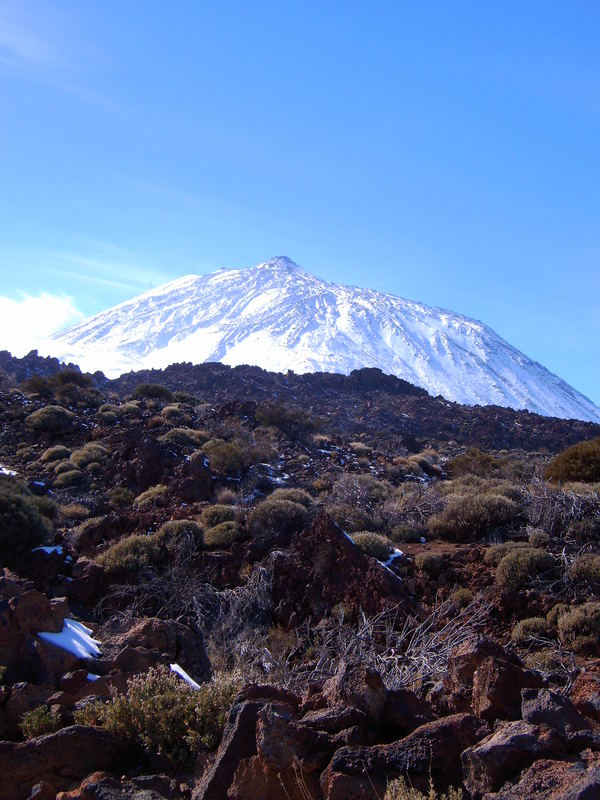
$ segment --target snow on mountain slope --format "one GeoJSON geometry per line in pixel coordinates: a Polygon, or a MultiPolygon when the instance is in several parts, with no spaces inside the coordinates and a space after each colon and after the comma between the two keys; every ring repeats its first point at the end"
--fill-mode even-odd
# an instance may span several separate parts
{"type": "Polygon", "coordinates": [[[320,371],[348,373],[357,367],[374,366],[426,388],[430,393],[466,404],[492,404],[522,408],[548,415],[600,422],[600,409],[554,374],[516,350],[483,323],[447,311],[367,289],[337,285],[311,275],[283,256],[248,269],[222,269],[208,275],[189,275],[159,287],[55,335],[41,345],[39,350],[77,364],[88,371],[102,370],[111,377],[126,371],[152,367],[161,368],[175,362],[220,361],[229,365],[252,364],[273,371],[315,372],[320,371]]]}

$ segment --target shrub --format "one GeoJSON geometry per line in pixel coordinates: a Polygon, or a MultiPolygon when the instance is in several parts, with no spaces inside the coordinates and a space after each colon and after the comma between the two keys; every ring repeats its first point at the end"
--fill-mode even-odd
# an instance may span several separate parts
{"type": "Polygon", "coordinates": [[[435,535],[457,541],[467,541],[483,536],[518,520],[520,516],[518,506],[514,501],[503,495],[488,492],[484,494],[450,495],[446,500],[446,504],[442,511],[432,516],[429,521],[429,529],[435,535]]]}
{"type": "Polygon", "coordinates": [[[528,538],[529,543],[532,547],[537,548],[543,548],[547,546],[550,540],[550,536],[546,533],[540,530],[535,529],[530,532],[528,538]]]}
{"type": "Polygon", "coordinates": [[[57,520],[59,513],[59,507],[55,500],[53,500],[51,496],[45,495],[37,496],[32,494],[31,501],[38,509],[43,516],[44,517],[50,520],[57,520]]]}
{"type": "Polygon", "coordinates": [[[225,487],[218,490],[216,495],[217,503],[221,505],[235,505],[237,502],[237,496],[235,492],[229,488],[225,487]]]}
{"type": "Polygon", "coordinates": [[[554,565],[554,559],[546,551],[532,548],[519,548],[512,550],[503,557],[496,569],[496,580],[499,585],[514,588],[521,588],[538,575],[551,569],[554,565]]]}
{"type": "Polygon", "coordinates": [[[106,447],[100,443],[90,442],[85,445],[81,448],[74,451],[70,457],[70,462],[78,468],[83,469],[93,462],[101,462],[105,461],[108,455],[108,451],[106,447]]]}
{"type": "Polygon", "coordinates": [[[461,609],[466,607],[473,601],[474,595],[470,589],[466,587],[461,587],[453,592],[450,597],[451,602],[458,608],[461,609]]]}
{"type": "Polygon", "coordinates": [[[264,532],[273,533],[277,532],[287,534],[301,530],[305,525],[308,514],[307,510],[303,505],[287,500],[282,500],[267,498],[250,512],[248,519],[248,529],[255,534],[264,532]]]}
{"type": "Polygon", "coordinates": [[[211,440],[204,445],[202,449],[209,460],[211,468],[217,472],[223,473],[229,476],[237,476],[249,465],[241,448],[236,444],[219,440],[211,440]]]}
{"type": "Polygon", "coordinates": [[[169,389],[164,386],[157,384],[142,383],[137,385],[134,392],[134,398],[144,398],[160,400],[168,402],[172,402],[174,399],[173,393],[169,389]]]}
{"type": "Polygon", "coordinates": [[[106,574],[110,577],[123,573],[137,572],[144,568],[158,563],[160,556],[160,548],[155,536],[140,534],[132,534],[109,546],[96,560],[104,570],[106,574]]]}
{"type": "Polygon", "coordinates": [[[34,497],[25,485],[11,478],[2,478],[0,482],[0,557],[2,562],[11,563],[24,552],[28,551],[44,542],[53,528],[51,521],[41,513],[39,505],[34,497]]]}
{"type": "Polygon", "coordinates": [[[147,489],[136,497],[133,502],[134,507],[141,509],[145,509],[155,505],[163,505],[166,499],[166,495],[168,490],[166,485],[159,484],[147,489]]]}
{"type": "Polygon", "coordinates": [[[123,741],[134,743],[148,754],[164,756],[174,768],[185,768],[191,766],[196,755],[204,748],[214,749],[218,745],[229,709],[239,688],[238,683],[230,678],[219,678],[194,690],[180,678],[163,666],[150,668],[146,674],[134,676],[129,682],[126,694],[116,696],[108,703],[95,702],[93,706],[75,714],[75,721],[86,724],[96,721],[123,741]]]}
{"type": "Polygon", "coordinates": [[[404,778],[400,778],[388,784],[385,792],[383,800],[462,800],[463,796],[462,789],[450,787],[445,793],[439,794],[436,791],[431,780],[427,794],[426,794],[408,784],[404,778]]]}
{"type": "Polygon", "coordinates": [[[309,493],[302,489],[298,488],[278,488],[273,491],[269,498],[271,500],[287,500],[304,506],[308,511],[313,507],[314,503],[313,499],[309,493]]]}
{"type": "Polygon", "coordinates": [[[596,542],[600,540],[600,517],[587,516],[579,520],[574,520],[570,523],[566,532],[567,538],[578,542],[596,542]]]}
{"type": "Polygon", "coordinates": [[[199,517],[200,521],[206,528],[210,528],[227,521],[234,521],[236,518],[236,512],[235,508],[229,505],[219,504],[215,504],[204,509],[199,517]]]}
{"type": "Polygon", "coordinates": [[[386,536],[374,532],[366,531],[356,533],[352,534],[352,539],[357,546],[366,554],[375,558],[380,561],[387,561],[391,550],[391,546],[389,541],[386,536]]]}
{"type": "Polygon", "coordinates": [[[529,549],[529,544],[522,542],[508,541],[492,545],[487,548],[484,554],[484,562],[492,566],[497,567],[503,557],[514,550],[523,549],[529,549]]]}
{"type": "Polygon", "coordinates": [[[415,563],[417,567],[431,577],[436,577],[441,571],[445,562],[441,555],[433,553],[419,553],[415,558],[415,563]]]}
{"type": "Polygon", "coordinates": [[[389,533],[389,537],[393,542],[398,544],[407,543],[419,543],[423,537],[424,531],[417,527],[409,525],[397,525],[389,533]]]}
{"type": "Polygon", "coordinates": [[[64,471],[57,475],[54,484],[57,488],[64,488],[76,485],[82,482],[84,476],[82,470],[71,468],[70,470],[64,471]]]}
{"type": "Polygon", "coordinates": [[[181,446],[188,446],[197,447],[203,444],[207,441],[208,437],[204,432],[182,427],[173,428],[163,435],[159,437],[159,442],[181,446]]]}
{"type": "Polygon", "coordinates": [[[25,739],[30,739],[39,736],[57,731],[61,728],[61,721],[60,714],[52,710],[46,705],[41,705],[31,710],[25,712],[19,725],[25,739]]]}
{"type": "Polygon", "coordinates": [[[600,603],[590,602],[581,606],[572,608],[558,617],[557,625],[559,638],[562,644],[570,648],[575,652],[586,651],[597,647],[600,642],[600,603]]]}
{"type": "Polygon", "coordinates": [[[25,420],[26,425],[36,432],[42,432],[57,433],[69,430],[72,426],[76,416],[71,412],[62,407],[53,405],[48,405],[31,413],[25,420]]]}
{"type": "Polygon", "coordinates": [[[203,543],[203,530],[197,522],[187,519],[179,519],[164,523],[158,530],[154,536],[155,540],[160,544],[166,546],[170,553],[177,551],[179,545],[185,541],[192,542],[196,547],[201,547],[203,543]]]}
{"type": "Polygon", "coordinates": [[[100,425],[104,425],[111,426],[116,423],[118,418],[116,413],[112,411],[99,411],[94,415],[94,420],[100,425]]]}
{"type": "Polygon", "coordinates": [[[60,445],[55,445],[45,450],[39,459],[43,463],[51,463],[66,459],[71,455],[71,451],[66,446],[60,445]]]}
{"type": "Polygon", "coordinates": [[[282,403],[265,403],[257,408],[255,416],[257,422],[264,427],[275,427],[290,439],[294,441],[303,439],[315,429],[315,424],[311,417],[304,409],[286,406],[282,403]]]}
{"type": "Polygon", "coordinates": [[[587,483],[592,483],[600,480],[600,437],[595,439],[581,442],[570,447],[560,453],[550,462],[545,471],[544,476],[547,480],[562,482],[577,481],[587,483]]]}
{"type": "Polygon", "coordinates": [[[54,468],[54,472],[56,475],[73,470],[73,465],[69,459],[55,463],[54,468]]]}
{"type": "Polygon", "coordinates": [[[512,630],[511,635],[512,640],[517,644],[522,646],[530,643],[533,639],[547,635],[549,626],[547,620],[542,617],[533,617],[522,620],[515,625],[512,630]]]}
{"type": "Polygon", "coordinates": [[[125,487],[115,487],[108,492],[109,504],[115,508],[122,509],[128,507],[133,503],[135,496],[132,491],[125,487]]]}
{"type": "Polygon", "coordinates": [[[161,416],[168,420],[175,420],[182,416],[182,412],[178,405],[167,405],[161,411],[161,416]]]}
{"type": "Polygon", "coordinates": [[[472,474],[482,477],[492,477],[500,472],[502,468],[501,462],[491,454],[483,452],[476,448],[471,448],[464,453],[448,461],[445,466],[446,470],[451,477],[455,477],[467,474],[472,474]]]}
{"type": "Polygon", "coordinates": [[[569,579],[575,583],[579,583],[600,584],[600,555],[594,555],[588,554],[577,557],[572,564],[569,570],[569,579]]]}
{"type": "Polygon", "coordinates": [[[204,547],[207,549],[224,549],[229,547],[235,542],[243,538],[243,531],[237,522],[229,520],[230,521],[224,521],[208,529],[204,533],[204,547]]]}
{"type": "Polygon", "coordinates": [[[61,517],[66,520],[81,520],[87,518],[89,514],[89,509],[84,505],[80,503],[68,503],[59,507],[61,517]]]}
{"type": "Polygon", "coordinates": [[[571,610],[571,606],[567,604],[563,603],[556,603],[551,610],[547,612],[546,617],[547,624],[551,627],[557,627],[559,617],[571,610]]]}

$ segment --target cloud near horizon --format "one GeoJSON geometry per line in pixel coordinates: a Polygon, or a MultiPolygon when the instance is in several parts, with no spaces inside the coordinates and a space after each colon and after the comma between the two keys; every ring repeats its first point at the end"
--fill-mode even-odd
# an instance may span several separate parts
{"type": "Polygon", "coordinates": [[[0,350],[9,350],[13,356],[22,356],[39,347],[40,341],[55,332],[82,319],[84,315],[74,304],[72,298],[44,292],[37,296],[25,295],[19,299],[14,299],[0,295],[0,350]]]}

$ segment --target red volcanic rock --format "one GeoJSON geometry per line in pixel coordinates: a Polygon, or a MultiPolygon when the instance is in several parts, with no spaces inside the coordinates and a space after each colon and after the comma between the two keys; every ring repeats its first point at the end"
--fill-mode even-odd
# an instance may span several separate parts
{"type": "Polygon", "coordinates": [[[189,460],[184,461],[176,471],[174,482],[174,489],[178,498],[188,503],[212,499],[214,492],[212,476],[212,471],[203,453],[199,452],[192,455],[189,460]]]}
{"type": "Polygon", "coordinates": [[[600,672],[585,672],[579,673],[570,690],[569,695],[575,706],[579,711],[594,720],[600,722],[600,672]]]}
{"type": "Polygon", "coordinates": [[[590,800],[600,796],[600,754],[588,753],[584,759],[573,762],[546,760],[539,760],[521,774],[515,783],[504,785],[497,793],[486,795],[486,800],[590,800]]]}
{"type": "Polygon", "coordinates": [[[461,753],[488,733],[490,728],[487,723],[469,714],[457,714],[425,724],[403,739],[390,744],[367,747],[344,747],[337,751],[321,777],[321,786],[325,800],[372,800],[373,796],[383,796],[387,783],[394,778],[406,776],[413,786],[424,791],[428,790],[430,775],[438,790],[445,790],[448,786],[462,784],[461,753]]]}
{"type": "Polygon", "coordinates": [[[27,800],[32,786],[44,780],[58,790],[70,788],[96,769],[117,769],[123,757],[123,747],[106,731],[100,728],[75,725],[51,734],[20,743],[0,742],[0,796],[5,800],[27,800]]]}
{"type": "Polygon", "coordinates": [[[374,559],[364,554],[325,513],[320,513],[316,518],[312,527],[295,535],[288,550],[275,553],[272,560],[273,568],[273,598],[278,605],[277,614],[284,624],[295,613],[298,620],[308,617],[319,619],[337,603],[343,603],[356,610],[361,609],[367,613],[374,613],[398,603],[405,603],[406,613],[416,610],[401,579],[374,559]]]}
{"type": "Polygon", "coordinates": [[[20,732],[19,724],[22,720],[24,714],[47,702],[54,692],[54,687],[47,685],[37,685],[24,682],[20,682],[12,685],[9,690],[9,695],[4,707],[5,716],[5,720],[12,737],[18,736],[20,732]]]}
{"type": "Polygon", "coordinates": [[[329,707],[350,707],[358,709],[365,714],[371,724],[380,725],[383,719],[386,696],[386,688],[378,672],[357,662],[342,662],[335,675],[324,684],[323,695],[329,707]]]}
{"type": "Polygon", "coordinates": [[[386,693],[384,709],[384,726],[398,738],[411,732],[422,725],[432,721],[435,716],[429,703],[408,690],[401,689],[397,690],[388,690],[386,693]]]}

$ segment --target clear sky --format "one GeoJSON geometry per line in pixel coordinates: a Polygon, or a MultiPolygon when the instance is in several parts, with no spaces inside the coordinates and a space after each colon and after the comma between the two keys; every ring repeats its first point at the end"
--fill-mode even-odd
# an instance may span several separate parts
{"type": "Polygon", "coordinates": [[[0,348],[27,350],[37,336],[83,314],[91,314],[176,276],[228,266],[248,266],[283,253],[323,278],[387,291],[482,319],[504,337],[600,404],[600,2],[407,2],[298,1],[206,2],[199,0],[0,0],[0,348]]]}

